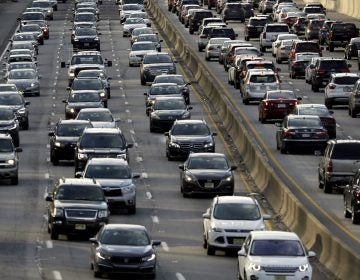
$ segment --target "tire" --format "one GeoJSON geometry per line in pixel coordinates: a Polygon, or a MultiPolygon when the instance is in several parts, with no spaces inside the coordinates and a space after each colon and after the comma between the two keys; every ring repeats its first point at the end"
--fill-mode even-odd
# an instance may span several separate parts
{"type": "Polygon", "coordinates": [[[198,51],[201,52],[202,52],[202,49],[199,45],[198,47],[198,51]]]}
{"type": "Polygon", "coordinates": [[[244,41],[249,41],[249,37],[247,36],[246,35],[244,39],[246,40],[244,41]]]}
{"type": "Polygon", "coordinates": [[[146,81],[141,75],[141,85],[146,85],[146,81]]]}
{"type": "Polygon", "coordinates": [[[350,111],[350,115],[352,118],[356,118],[357,114],[355,110],[351,109],[349,109],[350,111]]]}
{"type": "Polygon", "coordinates": [[[214,247],[207,244],[207,255],[212,255],[210,256],[215,255],[215,248],[214,247]]]}
{"type": "Polygon", "coordinates": [[[26,120],[23,125],[22,128],[25,130],[29,130],[29,120],[26,120]]]}
{"type": "Polygon", "coordinates": [[[53,157],[51,161],[52,162],[54,166],[58,166],[59,164],[59,159],[57,157],[53,157]]]}
{"type": "Polygon", "coordinates": [[[18,137],[14,139],[14,145],[15,147],[19,147],[20,145],[20,138],[18,137]]]}
{"type": "Polygon", "coordinates": [[[329,101],[325,99],[325,105],[328,109],[332,109],[332,103],[329,101]]]}
{"type": "Polygon", "coordinates": [[[190,35],[194,34],[194,30],[190,28],[189,29],[189,34],[192,34],[190,35]]]}
{"type": "Polygon", "coordinates": [[[320,174],[318,174],[318,185],[319,189],[323,189],[324,187],[324,185],[322,181],[321,180],[320,174]]]}
{"type": "Polygon", "coordinates": [[[347,218],[351,218],[352,217],[352,213],[347,210],[347,204],[344,198],[344,217],[347,218]]]}
{"type": "Polygon", "coordinates": [[[262,52],[266,52],[266,48],[262,46],[260,46],[260,51],[262,52]]]}
{"type": "Polygon", "coordinates": [[[15,175],[15,176],[11,178],[11,185],[18,185],[18,174],[15,175]]]}
{"type": "Polygon", "coordinates": [[[279,148],[280,149],[280,153],[282,154],[286,154],[287,153],[287,149],[285,145],[282,144],[279,148]]]}
{"type": "Polygon", "coordinates": [[[149,126],[149,130],[151,133],[155,132],[154,128],[151,124],[151,122],[149,126]]]}
{"type": "Polygon", "coordinates": [[[332,184],[328,182],[324,179],[324,193],[330,193],[328,194],[332,193],[332,184]]]}
{"type": "Polygon", "coordinates": [[[313,92],[319,92],[319,86],[318,85],[314,85],[313,81],[312,83],[311,88],[313,92]]]}
{"type": "Polygon", "coordinates": [[[59,235],[56,230],[52,227],[50,230],[50,236],[51,240],[57,240],[58,239],[58,235],[59,235]]]}
{"type": "Polygon", "coordinates": [[[351,60],[352,58],[351,54],[348,54],[347,57],[348,60],[351,60]]]}
{"type": "Polygon", "coordinates": [[[210,60],[209,57],[205,56],[205,60],[208,61],[210,60]]]}
{"type": "Polygon", "coordinates": [[[137,214],[136,213],[136,205],[132,206],[131,205],[128,209],[128,214],[133,215],[137,214]]]}
{"type": "Polygon", "coordinates": [[[355,212],[355,208],[356,207],[352,206],[352,213],[351,217],[353,225],[354,224],[359,224],[360,222],[360,215],[356,213],[355,212]]]}
{"type": "Polygon", "coordinates": [[[94,270],[93,273],[94,278],[101,278],[102,274],[99,272],[94,270]]]}
{"type": "Polygon", "coordinates": [[[243,104],[248,105],[249,105],[249,101],[250,100],[243,98],[242,102],[243,100],[243,104]]]}

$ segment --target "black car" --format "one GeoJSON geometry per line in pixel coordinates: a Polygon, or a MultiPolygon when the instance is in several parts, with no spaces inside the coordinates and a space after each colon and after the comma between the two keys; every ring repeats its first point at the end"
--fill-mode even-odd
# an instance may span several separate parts
{"type": "Polygon", "coordinates": [[[358,56],[358,52],[360,49],[360,38],[358,37],[354,37],[356,38],[351,38],[350,42],[345,46],[344,54],[344,58],[349,60],[353,57],[357,58],[358,56]]]}
{"type": "Polygon", "coordinates": [[[238,20],[241,22],[245,22],[245,10],[242,4],[240,3],[225,3],[225,5],[221,13],[224,22],[225,22],[229,20],[238,20]]]}
{"type": "Polygon", "coordinates": [[[179,165],[180,170],[180,178],[181,184],[180,188],[181,192],[184,197],[195,194],[229,195],[233,195],[234,191],[234,176],[233,172],[236,168],[236,166],[231,166],[225,155],[218,153],[191,153],[188,158],[183,164],[179,165]]]}
{"type": "Polygon", "coordinates": [[[333,52],[335,47],[344,47],[350,42],[351,38],[358,37],[359,33],[359,30],[354,23],[347,23],[345,22],[341,23],[337,23],[335,22],[330,25],[329,31],[327,35],[326,40],[327,47],[330,52],[333,52]]]}
{"type": "Polygon", "coordinates": [[[17,117],[13,110],[7,106],[0,106],[0,133],[4,134],[8,134],[11,135],[15,147],[19,147],[20,143],[19,128],[19,123],[17,119],[17,117]]]}
{"type": "Polygon", "coordinates": [[[141,85],[145,85],[149,82],[153,82],[156,76],[162,74],[176,74],[176,67],[175,63],[171,57],[168,53],[149,53],[144,55],[142,62],[140,65],[140,77],[141,85]]]}
{"type": "Polygon", "coordinates": [[[91,121],[77,120],[59,120],[56,124],[53,130],[49,131],[50,143],[50,160],[53,165],[58,165],[60,160],[74,160],[75,150],[76,144],[84,129],[88,127],[92,127],[91,121]]]}
{"type": "Polygon", "coordinates": [[[97,91],[104,105],[104,107],[107,107],[108,97],[108,93],[106,88],[106,85],[103,80],[104,79],[99,76],[88,77],[76,77],[73,82],[71,86],[72,87],[67,88],[67,90],[71,90],[71,92],[76,91],[84,90],[88,90],[97,91]]]}
{"type": "Polygon", "coordinates": [[[308,58],[302,57],[301,56],[302,53],[297,53],[300,55],[296,55],[295,58],[296,59],[289,60],[288,66],[289,68],[289,77],[293,79],[294,79],[300,76],[302,77],[305,76],[305,70],[306,66],[310,63],[310,59],[309,61],[308,58]]]}
{"type": "Polygon", "coordinates": [[[213,27],[209,32],[208,36],[209,40],[211,38],[219,37],[226,38],[230,38],[231,40],[235,40],[235,39],[238,35],[238,33],[237,35],[232,27],[213,27]]]}
{"type": "Polygon", "coordinates": [[[215,152],[215,142],[214,137],[217,133],[212,133],[209,128],[205,121],[201,120],[176,120],[170,130],[170,131],[165,133],[166,139],[166,157],[170,160],[178,158],[181,159],[187,158],[188,154],[192,152],[215,152]]]}
{"type": "Polygon", "coordinates": [[[319,31],[321,27],[322,27],[325,20],[323,19],[313,19],[309,21],[310,22],[306,25],[305,32],[305,39],[308,40],[319,39],[319,31]]]}
{"type": "Polygon", "coordinates": [[[98,92],[99,91],[91,90],[80,90],[78,91],[72,91],[71,95],[70,93],[67,99],[63,100],[63,103],[65,103],[65,118],[68,119],[74,119],[82,108],[100,108],[104,107],[100,96],[98,92]]]}
{"type": "Polygon", "coordinates": [[[101,227],[108,223],[109,212],[108,207],[104,193],[99,183],[92,179],[61,178],[55,183],[53,191],[46,196],[45,200],[49,202],[48,209],[48,232],[53,240],[57,240],[60,234],[85,234],[89,236],[96,234],[101,227]]]}
{"type": "Polygon", "coordinates": [[[79,28],[75,30],[75,31],[73,39],[73,49],[74,51],[83,50],[90,50],[88,49],[100,51],[100,41],[99,34],[96,29],[92,28],[79,28]]]}
{"type": "Polygon", "coordinates": [[[170,129],[176,119],[190,119],[191,115],[190,110],[193,108],[187,106],[182,97],[157,97],[154,101],[152,105],[147,109],[147,113],[149,117],[149,122],[150,132],[154,132],[156,130],[164,130],[166,131],[170,129]]]}
{"type": "Polygon", "coordinates": [[[2,92],[0,95],[0,106],[7,106],[13,110],[16,115],[18,121],[21,128],[25,130],[29,130],[29,110],[27,106],[30,105],[30,101],[26,101],[22,94],[19,92],[2,92]]]}
{"type": "Polygon", "coordinates": [[[158,83],[151,85],[151,86],[148,92],[144,93],[145,99],[146,113],[148,109],[154,102],[155,98],[162,96],[183,97],[182,94],[182,89],[177,84],[171,83],[158,83]]]}
{"type": "Polygon", "coordinates": [[[129,154],[128,149],[134,146],[127,142],[124,135],[119,128],[85,128],[75,148],[75,173],[79,171],[83,171],[88,159],[95,157],[106,157],[123,158],[129,162],[129,154]]]}
{"type": "Polygon", "coordinates": [[[207,10],[199,10],[198,12],[197,10],[189,20],[189,33],[192,34],[196,31],[200,30],[199,29],[199,27],[203,18],[206,18],[213,17],[213,15],[211,11],[207,10]]]}
{"type": "Polygon", "coordinates": [[[358,170],[353,177],[348,185],[345,186],[343,194],[344,202],[344,216],[347,218],[351,218],[353,224],[359,224],[360,222],[360,170],[358,170]]]}
{"type": "Polygon", "coordinates": [[[266,18],[262,17],[251,17],[248,22],[249,23],[245,24],[244,35],[245,40],[248,41],[252,38],[259,38],[260,34],[261,34],[266,23],[268,23],[268,21],[266,18]]]}
{"type": "Polygon", "coordinates": [[[104,274],[123,274],[137,276],[144,276],[149,279],[155,279],[156,275],[156,253],[154,246],[160,245],[161,241],[151,240],[151,239],[147,230],[143,225],[122,224],[109,224],[102,227],[95,237],[90,239],[91,245],[91,268],[93,271],[94,277],[100,277],[104,274]]]}

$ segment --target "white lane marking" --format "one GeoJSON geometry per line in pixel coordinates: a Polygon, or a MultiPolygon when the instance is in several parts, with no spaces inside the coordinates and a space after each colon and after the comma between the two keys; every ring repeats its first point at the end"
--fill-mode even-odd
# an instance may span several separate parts
{"type": "Polygon", "coordinates": [[[143,161],[143,158],[141,157],[137,157],[136,160],[138,163],[143,161]]]}
{"type": "Polygon", "coordinates": [[[186,278],[180,273],[178,272],[175,274],[178,280],[186,280],[186,278]]]}
{"type": "Polygon", "coordinates": [[[62,277],[59,271],[53,271],[52,273],[55,280],[62,280],[62,277]]]}
{"type": "Polygon", "coordinates": [[[45,173],[44,175],[45,179],[49,179],[50,176],[49,173],[45,173]]]}
{"type": "Polygon", "coordinates": [[[164,251],[168,252],[169,250],[169,248],[166,242],[161,242],[161,245],[164,251]]]}
{"type": "Polygon", "coordinates": [[[146,172],[142,172],[144,173],[141,173],[141,177],[144,179],[147,179],[148,178],[148,174],[146,172]]]}
{"type": "Polygon", "coordinates": [[[46,243],[46,248],[51,249],[53,248],[53,242],[50,240],[48,240],[44,243],[46,243]]]}
{"type": "Polygon", "coordinates": [[[156,216],[151,216],[153,223],[159,224],[159,218],[156,216]]]}
{"type": "Polygon", "coordinates": [[[151,192],[147,191],[146,193],[147,199],[151,200],[152,199],[152,195],[151,192]]]}

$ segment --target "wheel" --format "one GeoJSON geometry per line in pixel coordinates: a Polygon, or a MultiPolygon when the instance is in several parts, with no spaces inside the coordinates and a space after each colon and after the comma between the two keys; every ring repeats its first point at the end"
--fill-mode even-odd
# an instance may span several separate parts
{"type": "Polygon", "coordinates": [[[207,255],[215,255],[215,248],[214,247],[207,244],[207,255]]]}
{"type": "Polygon", "coordinates": [[[128,214],[134,215],[135,213],[136,215],[136,205],[132,206],[131,205],[128,209],[128,214]]]}
{"type": "Polygon", "coordinates": [[[146,85],[146,81],[142,75],[141,78],[141,85],[146,85]]]}
{"type": "Polygon", "coordinates": [[[296,72],[292,72],[292,77],[290,78],[295,79],[296,79],[297,75],[296,76],[296,72]]]}
{"type": "Polygon", "coordinates": [[[352,58],[350,53],[347,54],[347,59],[350,60],[352,59],[350,58],[352,58]]]}
{"type": "Polygon", "coordinates": [[[321,189],[325,188],[324,187],[324,185],[322,181],[321,180],[320,173],[318,176],[318,187],[321,189]]]}
{"type": "Polygon", "coordinates": [[[262,46],[260,46],[260,51],[262,52],[266,52],[266,48],[262,46]]]}
{"type": "Polygon", "coordinates": [[[319,92],[319,86],[314,84],[314,83],[313,81],[311,87],[312,91],[317,92],[319,92]]]}
{"type": "Polygon", "coordinates": [[[347,218],[351,218],[352,214],[347,210],[347,204],[344,198],[344,217],[347,218]]]}
{"type": "Polygon", "coordinates": [[[58,166],[59,164],[59,159],[58,158],[54,156],[51,161],[52,162],[54,166],[58,166]]]}
{"type": "Polygon", "coordinates": [[[243,104],[248,105],[249,105],[249,100],[245,98],[243,98],[242,102],[243,100],[243,104]]]}
{"type": "Polygon", "coordinates": [[[328,182],[324,179],[324,193],[332,193],[332,184],[328,182]]]}
{"type": "Polygon", "coordinates": [[[354,111],[351,107],[350,111],[351,113],[350,114],[352,118],[356,118],[356,114],[357,116],[355,109],[354,111]]]}
{"type": "Polygon", "coordinates": [[[149,130],[151,133],[155,131],[153,126],[150,122],[149,129],[149,130]]]}
{"type": "Polygon", "coordinates": [[[51,226],[50,232],[50,236],[51,240],[57,240],[58,238],[58,234],[56,230],[52,227],[51,226]]]}
{"type": "Polygon", "coordinates": [[[15,176],[11,178],[11,185],[18,185],[18,174],[15,175],[15,176]]]}
{"type": "Polygon", "coordinates": [[[244,39],[246,40],[244,41],[249,41],[249,37],[247,36],[246,35],[244,39]]]}
{"type": "Polygon", "coordinates": [[[352,206],[352,217],[351,215],[352,223],[355,224],[359,224],[360,222],[360,215],[358,213],[354,213],[356,212],[355,206],[352,206]]]}
{"type": "Polygon", "coordinates": [[[24,130],[28,130],[29,128],[29,120],[26,120],[23,125],[22,127],[24,130]]]}
{"type": "Polygon", "coordinates": [[[20,141],[19,137],[16,137],[14,140],[14,145],[15,147],[19,147],[20,145],[20,141]]]}
{"type": "Polygon", "coordinates": [[[202,49],[199,45],[198,50],[200,52],[202,52],[202,49]]]}
{"type": "Polygon", "coordinates": [[[330,101],[326,100],[325,101],[325,105],[328,109],[332,109],[332,103],[330,101]]]}
{"type": "Polygon", "coordinates": [[[194,30],[190,28],[189,29],[189,34],[194,34],[194,30]]]}
{"type": "Polygon", "coordinates": [[[205,60],[208,61],[211,59],[207,56],[205,56],[205,60]]]}
{"type": "Polygon", "coordinates": [[[206,249],[207,249],[207,241],[205,235],[203,237],[203,248],[206,249]]]}
{"type": "Polygon", "coordinates": [[[282,154],[286,154],[287,150],[286,146],[283,144],[282,143],[280,147],[279,147],[281,155],[282,154]]]}

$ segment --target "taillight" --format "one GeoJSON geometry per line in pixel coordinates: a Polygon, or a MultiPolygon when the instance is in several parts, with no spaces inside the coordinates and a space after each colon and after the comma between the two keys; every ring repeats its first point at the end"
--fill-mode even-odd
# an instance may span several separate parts
{"type": "Polygon", "coordinates": [[[316,131],[315,136],[315,138],[323,138],[328,137],[328,135],[327,131],[323,130],[319,130],[321,131],[316,131]]]}
{"type": "Polygon", "coordinates": [[[291,137],[295,136],[296,133],[295,130],[288,130],[283,132],[283,137],[286,138],[293,138],[291,137]]]}
{"type": "Polygon", "coordinates": [[[317,70],[317,74],[319,75],[324,74],[327,72],[324,70],[317,70]]]}
{"type": "Polygon", "coordinates": [[[355,192],[354,190],[354,196],[358,198],[360,198],[360,190],[356,190],[355,192]]]}
{"type": "Polygon", "coordinates": [[[333,170],[333,164],[331,160],[330,160],[327,166],[326,171],[328,172],[332,172],[333,170]]]}

